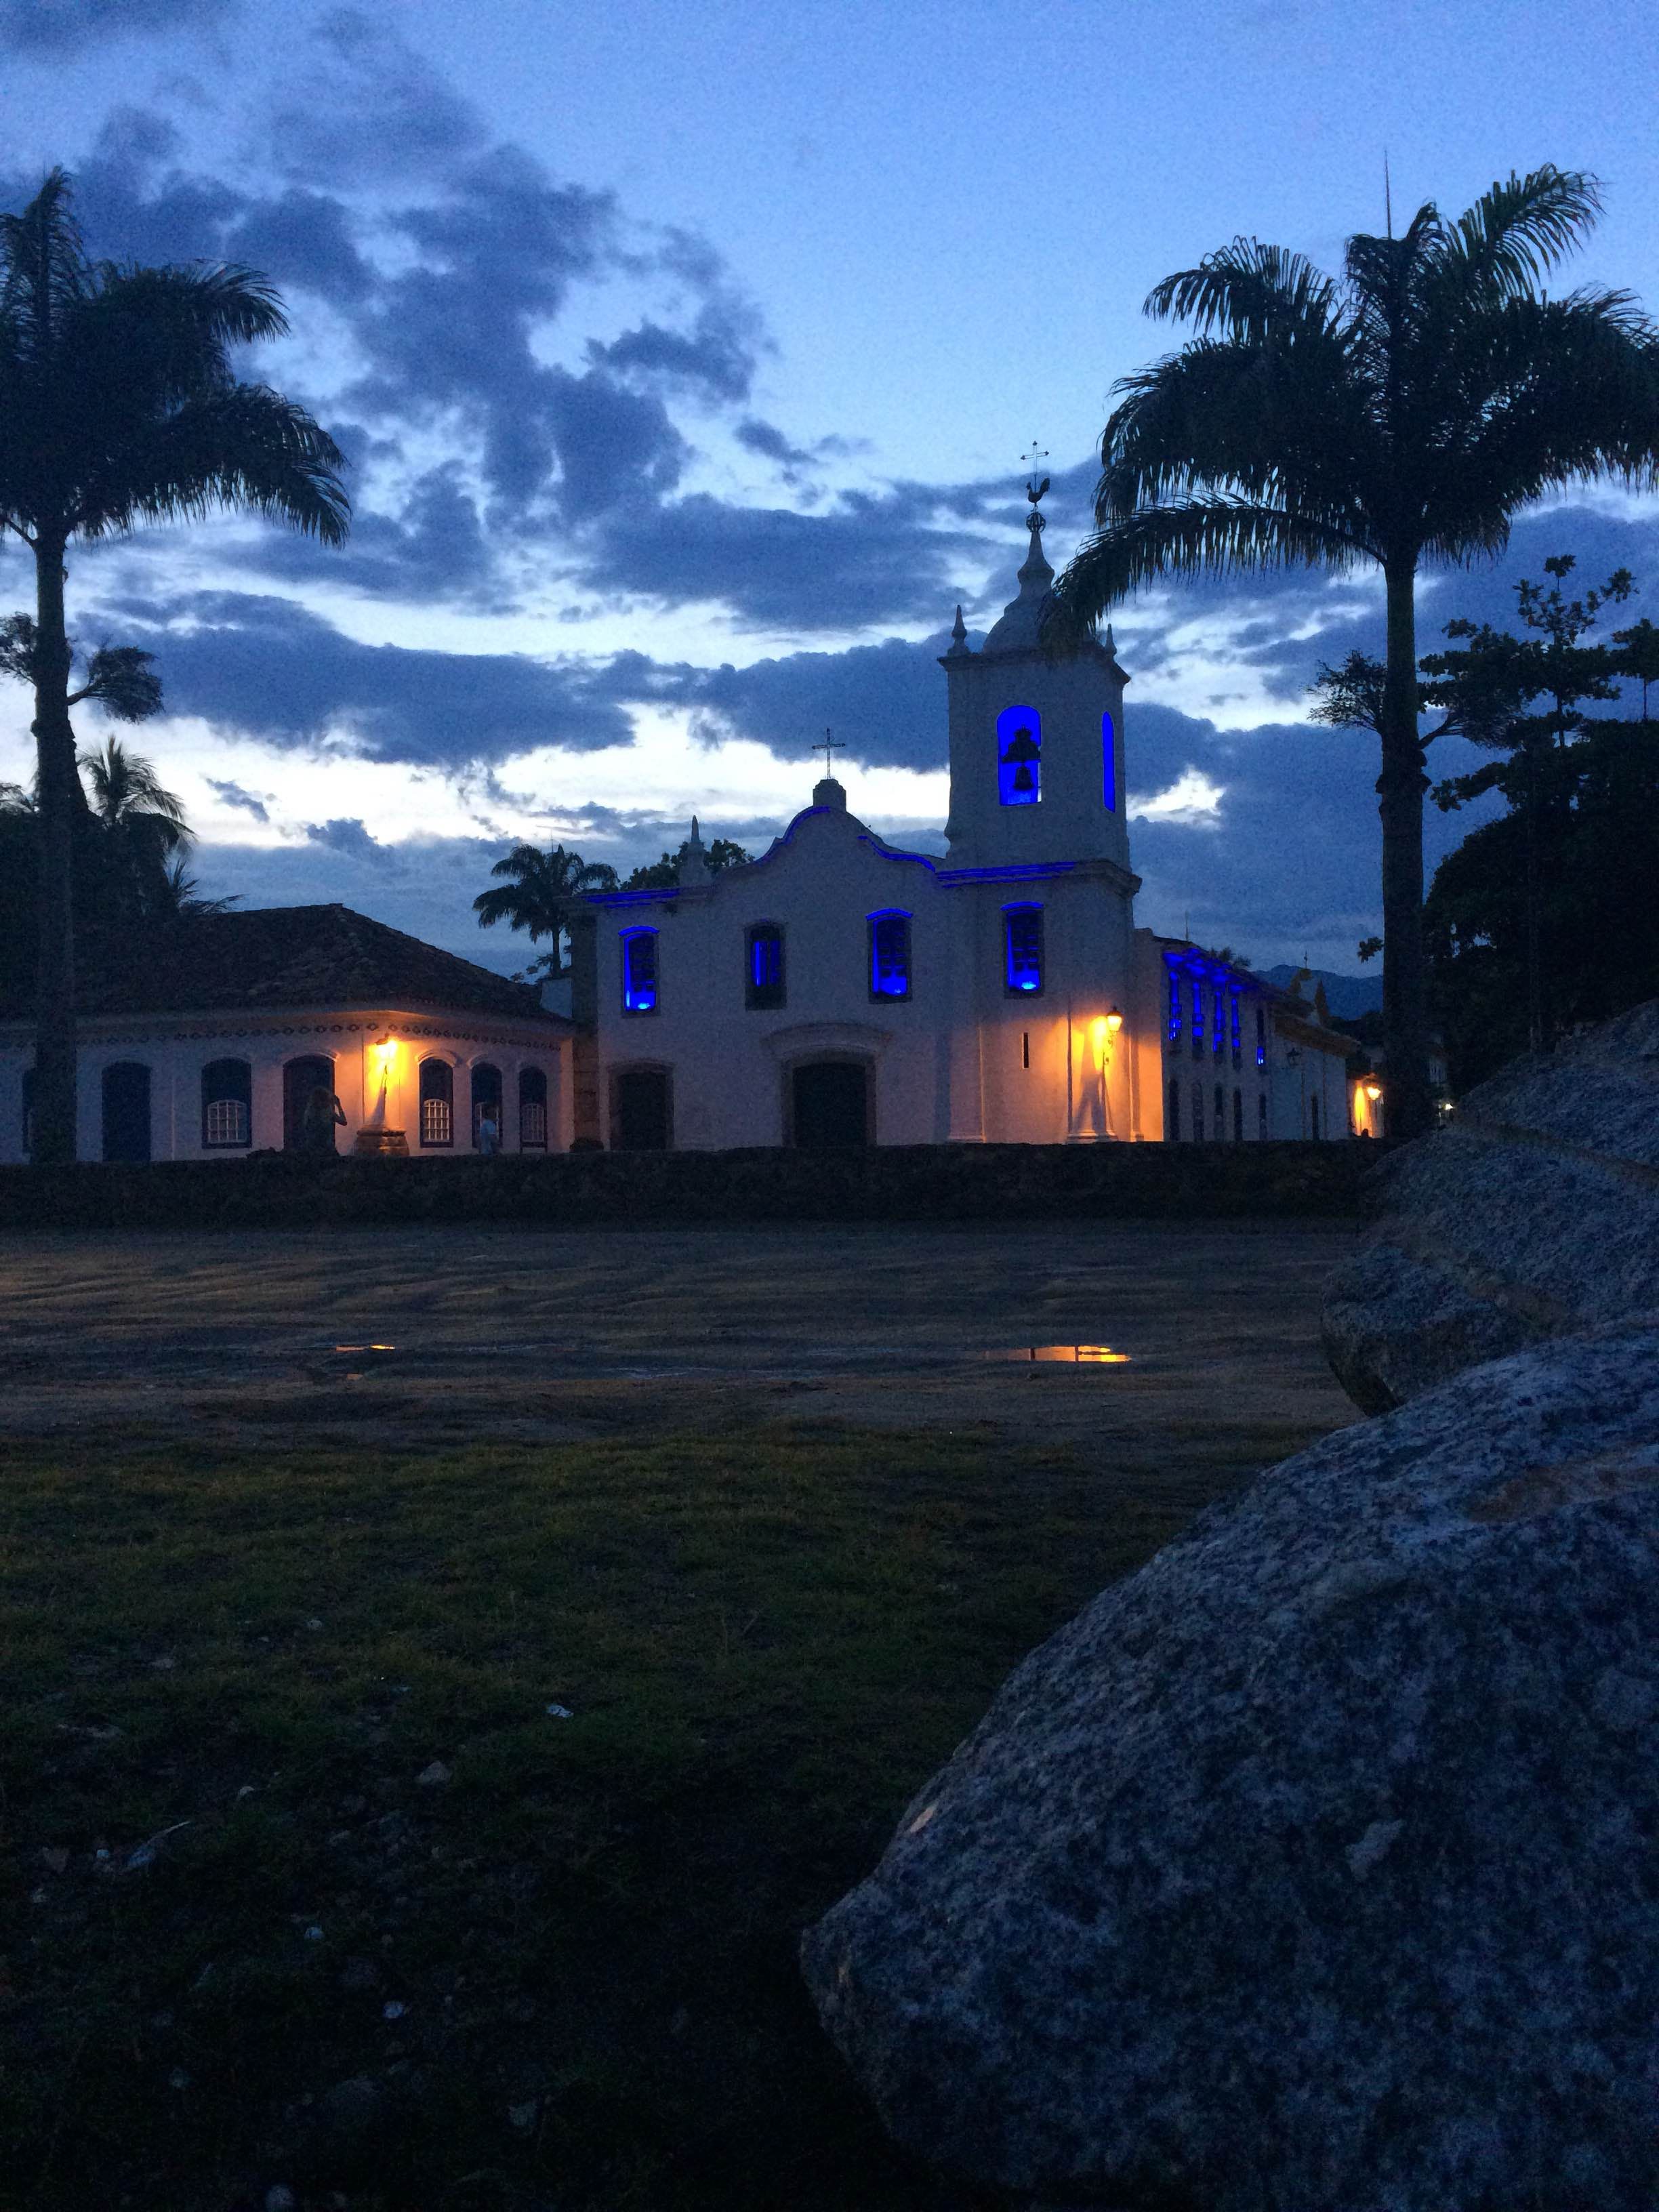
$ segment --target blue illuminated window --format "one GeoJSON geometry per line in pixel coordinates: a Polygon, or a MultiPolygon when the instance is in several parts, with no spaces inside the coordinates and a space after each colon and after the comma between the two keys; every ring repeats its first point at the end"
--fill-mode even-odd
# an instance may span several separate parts
{"type": "Polygon", "coordinates": [[[1115,730],[1112,717],[1108,714],[1103,715],[1102,721],[1103,804],[1108,811],[1115,811],[1117,807],[1117,793],[1115,747],[1115,730]]]}
{"type": "Polygon", "coordinates": [[[1212,995],[1212,1049],[1218,1057],[1224,1052],[1226,1041],[1226,1000],[1224,989],[1218,982],[1214,988],[1212,995]]]}
{"type": "Polygon", "coordinates": [[[1168,972],[1169,1005],[1168,1024],[1169,1041],[1173,1047],[1178,1045],[1182,1028],[1182,1010],[1181,981],[1178,971],[1172,966],[1168,972]]]}
{"type": "Polygon", "coordinates": [[[870,994],[872,1000],[898,1000],[910,996],[910,915],[902,910],[884,910],[868,916],[870,994]]]}
{"type": "Polygon", "coordinates": [[[999,798],[1003,805],[1037,804],[1041,796],[1041,718],[1034,709],[1016,704],[1000,714],[997,724],[999,798]]]}
{"type": "Polygon", "coordinates": [[[1204,1048],[1204,1022],[1203,987],[1200,980],[1194,975],[1191,983],[1191,1049],[1194,1057],[1201,1057],[1204,1048]]]}
{"type": "Polygon", "coordinates": [[[623,1011],[631,1013],[646,1013],[658,1009],[657,931],[642,927],[623,932],[622,938],[623,1011]]]}
{"type": "Polygon", "coordinates": [[[1255,1054],[1256,1063],[1259,1067],[1267,1066],[1267,1056],[1266,1017],[1265,1007],[1258,1004],[1255,1012],[1255,1054]]]}
{"type": "Polygon", "coordinates": [[[1005,963],[1006,986],[1010,994],[1040,994],[1043,987],[1043,960],[1042,908],[1034,904],[1023,904],[1004,908],[1005,963]]]}
{"type": "Polygon", "coordinates": [[[786,1002],[783,932],[778,926],[766,921],[751,926],[746,933],[745,1003],[750,1009],[781,1008],[786,1002]]]}
{"type": "Polygon", "coordinates": [[[1242,1064],[1240,994],[1237,989],[1232,989],[1230,999],[1231,1024],[1231,1046],[1232,1062],[1237,1070],[1242,1064]]]}
{"type": "Polygon", "coordinates": [[[1181,1110],[1180,1085],[1178,1079],[1170,1081],[1169,1087],[1168,1126],[1165,1137],[1170,1141],[1178,1141],[1181,1134],[1181,1110]]]}

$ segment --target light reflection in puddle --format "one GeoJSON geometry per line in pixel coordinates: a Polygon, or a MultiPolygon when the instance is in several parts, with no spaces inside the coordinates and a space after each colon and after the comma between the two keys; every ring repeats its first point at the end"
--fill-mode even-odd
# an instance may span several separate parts
{"type": "Polygon", "coordinates": [[[988,1360],[1018,1362],[1025,1364],[1047,1363],[1091,1364],[1128,1364],[1131,1355],[1103,1346],[1054,1344],[1012,1349],[987,1351],[981,1356],[988,1360]]]}

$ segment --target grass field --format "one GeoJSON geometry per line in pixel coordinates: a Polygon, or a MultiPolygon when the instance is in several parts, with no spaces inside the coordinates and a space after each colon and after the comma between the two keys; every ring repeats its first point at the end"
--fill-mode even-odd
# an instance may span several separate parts
{"type": "MultiPolygon", "coordinates": [[[[4,1840],[0,2194],[32,2211],[251,2212],[277,2186],[312,2209],[778,2212],[961,2212],[979,2202],[889,2148],[817,2027],[793,1963],[799,1931],[874,1863],[905,1802],[972,1723],[1010,1664],[1113,1577],[1137,1565],[1200,1506],[1330,1425],[1336,1403],[1309,1369],[1297,1389],[1239,1408],[1205,1380],[1131,1368],[1007,1381],[1020,1419],[974,1417],[919,1426],[790,1416],[788,1399],[710,1398],[620,1383],[580,1436],[419,1448],[377,1441],[405,1400],[366,1377],[313,1440],[303,1421],[261,1445],[209,1432],[223,1412],[88,1431],[69,1401],[60,1432],[13,1435],[0,1487],[5,1569],[0,1771],[4,1840]]],[[[1298,1252],[1274,1279],[1264,1246],[1254,1296],[1317,1272],[1298,1252]]]]}

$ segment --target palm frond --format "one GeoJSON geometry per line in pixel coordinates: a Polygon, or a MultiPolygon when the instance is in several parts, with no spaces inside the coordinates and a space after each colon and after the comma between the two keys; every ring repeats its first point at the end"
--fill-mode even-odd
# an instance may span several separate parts
{"type": "Polygon", "coordinates": [[[1222,495],[1178,501],[1144,508],[1103,528],[1082,547],[1054,586],[1053,612],[1044,635],[1061,647],[1086,634],[1109,609],[1141,583],[1172,576],[1212,576],[1314,564],[1346,569],[1370,550],[1344,532],[1294,509],[1222,495]]]}
{"type": "Polygon", "coordinates": [[[340,477],[344,456],[305,409],[263,385],[236,384],[224,391],[204,395],[134,435],[88,477],[76,502],[76,526],[83,536],[96,538],[124,532],[137,522],[198,519],[218,508],[248,508],[332,545],[343,542],[349,528],[350,505],[340,477]]]}
{"type": "Polygon", "coordinates": [[[85,684],[69,698],[70,707],[88,700],[114,719],[130,723],[149,719],[161,711],[163,696],[161,679],[154,668],[155,655],[146,650],[130,647],[103,647],[91,655],[85,684]]]}
{"type": "Polygon", "coordinates": [[[1336,300],[1332,281],[1304,255],[1242,235],[1204,258],[1196,267],[1176,272],[1152,288],[1142,311],[1159,319],[1191,319],[1201,336],[1220,332],[1235,340],[1253,343],[1285,323],[1317,328],[1329,323],[1336,300]]]}
{"type": "Polygon", "coordinates": [[[1346,339],[1328,331],[1262,345],[1200,339],[1119,385],[1123,396],[1101,440],[1103,471],[1095,495],[1096,521],[1105,527],[1140,508],[1215,490],[1269,506],[1297,506],[1328,525],[1363,537],[1363,486],[1380,465],[1364,381],[1354,376],[1346,339]]]}
{"type": "Polygon", "coordinates": [[[1531,295],[1540,279],[1583,242],[1600,216],[1602,204],[1599,182],[1591,173],[1544,166],[1523,176],[1514,174],[1492,184],[1451,226],[1443,259],[1460,283],[1492,299],[1508,301],[1531,295]]]}

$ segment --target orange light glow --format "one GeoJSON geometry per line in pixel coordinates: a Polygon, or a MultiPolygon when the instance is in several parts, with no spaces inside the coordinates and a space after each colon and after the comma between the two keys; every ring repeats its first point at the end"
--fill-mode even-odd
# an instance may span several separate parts
{"type": "Polygon", "coordinates": [[[1373,1080],[1365,1084],[1364,1087],[1365,1096],[1374,1103],[1380,1099],[1382,1094],[1381,1085],[1373,1080]]]}
{"type": "Polygon", "coordinates": [[[1106,1018],[1106,1027],[1115,1039],[1123,1024],[1123,1018],[1120,1011],[1114,1006],[1106,1018]]]}

